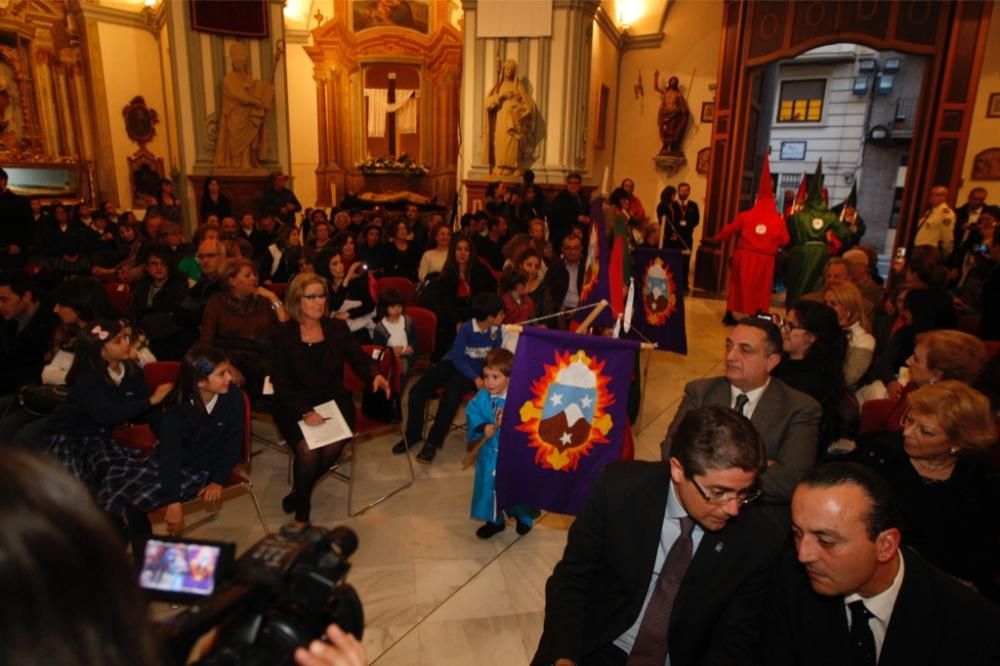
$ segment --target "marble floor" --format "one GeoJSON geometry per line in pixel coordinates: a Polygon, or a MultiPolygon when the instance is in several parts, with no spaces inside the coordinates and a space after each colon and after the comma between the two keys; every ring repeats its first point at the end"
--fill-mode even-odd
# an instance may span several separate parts
{"type": "MultiPolygon", "coordinates": [[[[410,488],[356,518],[347,517],[347,485],[329,476],[314,491],[312,520],[319,526],[348,525],[358,533],[359,544],[348,580],[357,590],[364,605],[366,620],[364,642],[371,662],[383,666],[404,666],[462,664],[525,664],[531,659],[542,629],[545,582],[562,553],[571,517],[545,513],[530,534],[518,536],[512,526],[489,540],[479,540],[474,533],[479,524],[468,517],[474,469],[462,470],[461,460],[465,450],[462,432],[452,432],[433,466],[414,465],[417,480],[410,488]]],[[[725,302],[695,297],[686,299],[688,356],[659,352],[648,352],[648,376],[641,419],[637,425],[636,458],[660,460],[660,443],[689,380],[720,374],[726,329],[720,324],[725,302]]],[[[360,445],[355,503],[366,503],[406,477],[405,459],[388,451],[398,436],[387,435],[360,445]]],[[[189,536],[237,542],[239,553],[265,535],[248,495],[235,493],[226,502],[219,520],[192,532],[189,536]]],[[[288,520],[279,505],[287,490],[287,455],[267,448],[254,458],[252,475],[269,527],[273,530],[288,520]]],[[[254,422],[255,431],[265,431],[268,425],[254,422]]]]}

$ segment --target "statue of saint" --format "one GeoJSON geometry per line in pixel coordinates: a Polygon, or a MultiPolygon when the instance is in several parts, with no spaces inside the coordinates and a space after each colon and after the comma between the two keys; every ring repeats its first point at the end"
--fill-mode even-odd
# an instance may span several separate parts
{"type": "Polygon", "coordinates": [[[238,42],[230,47],[232,70],[225,76],[222,86],[222,106],[219,115],[218,131],[214,163],[216,167],[235,169],[260,168],[261,159],[267,156],[267,141],[265,118],[273,103],[274,89],[272,85],[253,78],[248,70],[249,54],[245,46],[238,42]]]}
{"type": "Polygon", "coordinates": [[[679,90],[679,82],[677,77],[670,77],[667,87],[661,87],[659,80],[659,71],[654,71],[654,89],[661,94],[661,103],[658,114],[658,124],[659,136],[662,144],[659,154],[664,155],[681,153],[681,143],[689,122],[689,109],[685,99],[679,90]]]}
{"type": "Polygon", "coordinates": [[[531,138],[533,114],[535,106],[529,94],[516,78],[517,64],[514,60],[507,60],[502,67],[502,72],[496,84],[486,97],[484,108],[485,112],[482,141],[483,161],[490,165],[490,174],[504,176],[521,175],[521,154],[531,138]]]}

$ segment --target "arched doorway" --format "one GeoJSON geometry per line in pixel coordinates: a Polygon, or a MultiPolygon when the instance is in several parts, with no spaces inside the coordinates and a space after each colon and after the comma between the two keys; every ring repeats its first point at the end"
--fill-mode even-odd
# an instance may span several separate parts
{"type": "MultiPolygon", "coordinates": [[[[825,44],[851,42],[928,57],[913,142],[900,213],[897,242],[904,242],[932,184],[942,183],[957,191],[991,10],[991,3],[966,0],[951,2],[900,2],[815,0],[807,2],[786,0],[763,2],[726,2],[706,207],[711,213],[705,223],[704,235],[707,239],[738,212],[752,206],[758,171],[763,154],[758,135],[761,126],[762,66],[825,44]]],[[[720,292],[726,277],[727,245],[703,241],[697,252],[695,286],[714,292],[720,292]]]]}

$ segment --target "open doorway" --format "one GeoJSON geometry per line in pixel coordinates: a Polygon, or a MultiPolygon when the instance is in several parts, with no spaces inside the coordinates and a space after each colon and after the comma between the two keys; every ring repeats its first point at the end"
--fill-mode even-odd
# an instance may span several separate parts
{"type": "Polygon", "coordinates": [[[911,147],[927,57],[876,49],[853,43],[835,43],[811,49],[794,58],[781,60],[762,66],[760,124],[757,155],[770,148],[771,169],[778,203],[789,192],[796,193],[804,174],[814,173],[818,159],[823,161],[824,183],[831,207],[843,203],[856,186],[857,208],[866,228],[860,243],[874,247],[880,256],[884,275],[893,246],[911,147]]]}

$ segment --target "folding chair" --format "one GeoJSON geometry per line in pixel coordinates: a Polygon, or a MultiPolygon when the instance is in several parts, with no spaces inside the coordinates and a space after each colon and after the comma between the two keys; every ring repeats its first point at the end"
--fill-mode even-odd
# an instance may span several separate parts
{"type": "Polygon", "coordinates": [[[414,358],[411,367],[411,377],[413,370],[429,368],[431,364],[431,358],[435,350],[436,342],[437,316],[433,311],[417,306],[407,306],[406,312],[413,322],[417,339],[417,344],[414,350],[414,358]]]}
{"type": "Polygon", "coordinates": [[[394,276],[386,276],[377,279],[377,290],[380,295],[387,289],[395,289],[400,293],[407,307],[413,305],[414,301],[415,284],[410,280],[404,277],[394,276]]]}
{"type": "MultiPolygon", "coordinates": [[[[157,443],[157,437],[148,424],[135,424],[116,429],[113,433],[113,438],[121,445],[126,447],[141,450],[146,457],[151,454],[157,443]]],[[[144,380],[151,394],[160,384],[176,382],[179,374],[180,363],[176,361],[156,361],[143,367],[144,380]]]]}
{"type": "Polygon", "coordinates": [[[111,305],[115,312],[121,316],[126,316],[130,308],[133,295],[131,288],[127,283],[117,282],[108,282],[103,285],[106,294],[111,305]]]}
{"type": "MultiPolygon", "coordinates": [[[[265,533],[270,532],[251,478],[252,445],[250,432],[251,405],[247,394],[242,392],[244,404],[244,417],[243,421],[244,431],[241,461],[233,470],[229,479],[223,487],[223,493],[235,488],[241,488],[249,493],[252,500],[262,527],[265,533]]],[[[181,535],[218,519],[221,509],[218,502],[208,503],[210,508],[209,515],[183,528],[177,535],[181,535]]],[[[201,498],[185,501],[184,506],[202,502],[201,498]]],[[[241,390],[234,386],[230,390],[241,390]]]]}
{"type": "MultiPolygon", "coordinates": [[[[356,511],[353,506],[354,491],[359,448],[359,444],[397,430],[398,424],[387,423],[373,419],[363,414],[359,404],[355,404],[355,435],[349,442],[342,457],[331,469],[329,473],[348,484],[348,511],[350,518],[359,515],[413,485],[415,478],[412,461],[407,451],[406,457],[409,480],[356,511]],[[348,462],[352,463],[350,474],[346,474],[340,469],[348,462]]],[[[379,372],[385,376],[391,377],[390,386],[392,393],[399,396],[402,366],[400,360],[393,352],[391,348],[372,345],[362,345],[363,350],[370,356],[378,350],[382,353],[379,362],[379,372]]],[[[355,396],[362,396],[368,388],[349,365],[345,364],[344,373],[344,386],[355,396]]]]}

